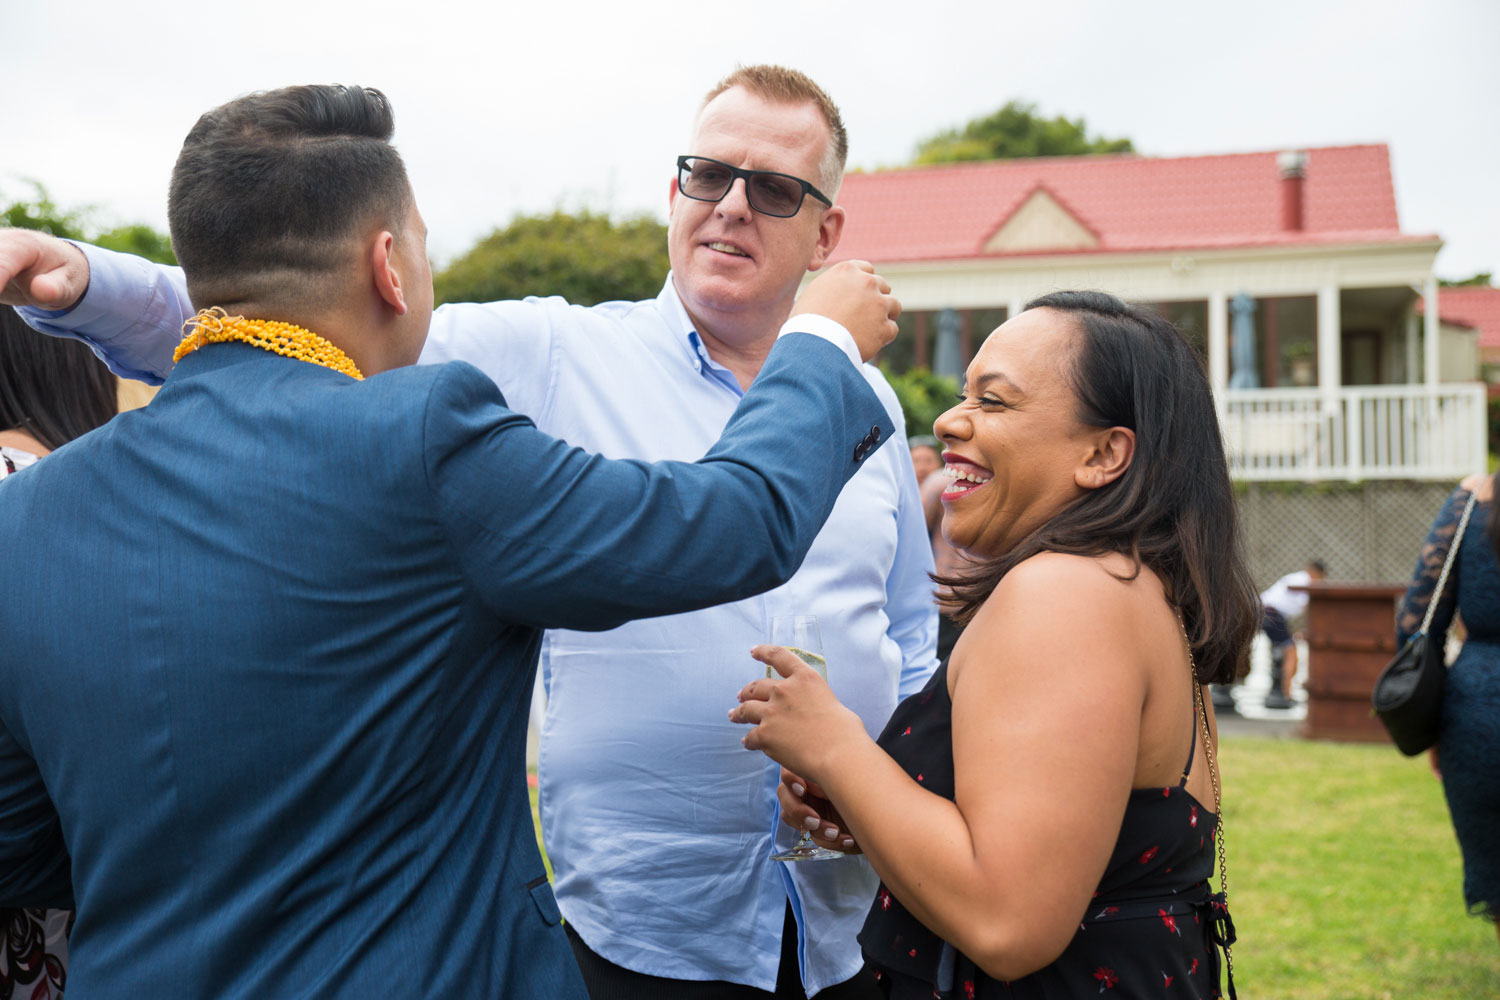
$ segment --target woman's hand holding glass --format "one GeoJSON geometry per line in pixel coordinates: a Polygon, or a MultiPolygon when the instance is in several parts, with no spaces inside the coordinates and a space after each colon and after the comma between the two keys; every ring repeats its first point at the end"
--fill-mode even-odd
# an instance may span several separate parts
{"type": "Polygon", "coordinates": [[[853,837],[818,785],[800,775],[818,773],[819,762],[845,739],[868,739],[862,721],[836,698],[822,675],[784,647],[765,645],[754,647],[751,655],[781,676],[752,682],[739,691],[739,705],[728,714],[731,721],[755,726],[741,741],[749,749],[760,750],[784,766],[778,792],[784,822],[810,836],[821,847],[847,853],[856,848],[853,837]]]}

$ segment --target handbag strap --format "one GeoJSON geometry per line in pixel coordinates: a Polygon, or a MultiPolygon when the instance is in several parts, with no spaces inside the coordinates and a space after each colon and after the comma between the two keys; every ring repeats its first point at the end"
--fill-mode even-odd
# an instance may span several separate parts
{"type": "Polygon", "coordinates": [[[1444,588],[1471,515],[1477,501],[1477,496],[1471,493],[1450,546],[1443,567],[1426,611],[1420,631],[1424,634],[1428,632],[1437,607],[1443,595],[1444,588]]]}

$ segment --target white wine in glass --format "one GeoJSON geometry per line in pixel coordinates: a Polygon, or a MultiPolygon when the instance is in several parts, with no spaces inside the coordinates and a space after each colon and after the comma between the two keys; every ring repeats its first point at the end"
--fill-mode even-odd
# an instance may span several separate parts
{"type": "MultiPolygon", "coordinates": [[[[816,617],[812,615],[788,615],[772,617],[769,640],[771,644],[784,647],[814,669],[827,681],[826,660],[822,645],[816,617]]],[[[801,861],[843,858],[844,854],[821,847],[813,841],[809,832],[804,831],[796,844],[788,850],[770,855],[773,861],[801,861]]],[[[767,676],[773,678],[779,675],[768,665],[767,676]]]]}

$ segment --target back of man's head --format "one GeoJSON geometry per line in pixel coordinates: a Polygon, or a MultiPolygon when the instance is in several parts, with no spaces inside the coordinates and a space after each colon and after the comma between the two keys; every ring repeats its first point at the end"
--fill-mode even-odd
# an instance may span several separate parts
{"type": "Polygon", "coordinates": [[[239,303],[299,305],[329,293],[357,259],[360,246],[353,239],[376,227],[398,232],[412,198],[403,162],[390,142],[394,127],[392,109],[382,92],[370,88],[318,85],[290,87],[247,95],[204,114],[189,133],[173,171],[168,208],[172,242],[194,303],[203,307],[239,303]]]}
{"type": "Polygon", "coordinates": [[[828,94],[812,79],[798,70],[774,65],[738,66],[733,72],[718,82],[704,97],[700,110],[721,94],[735,87],[740,87],[766,101],[777,104],[814,104],[827,125],[830,135],[829,145],[821,160],[817,186],[831,198],[836,198],[847,159],[848,139],[839,109],[828,94]]]}

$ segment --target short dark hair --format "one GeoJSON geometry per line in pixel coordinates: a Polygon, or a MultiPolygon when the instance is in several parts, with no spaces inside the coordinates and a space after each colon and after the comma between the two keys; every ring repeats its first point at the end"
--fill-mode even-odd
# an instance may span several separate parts
{"type": "Polygon", "coordinates": [[[1060,291],[1035,299],[1024,307],[1055,309],[1077,325],[1077,347],[1062,369],[1078,401],[1078,418],[1090,427],[1125,427],[1135,432],[1134,458],[1115,482],[1087,492],[1004,554],[962,574],[937,580],[951,591],[959,620],[970,618],[1008,570],[1043,550],[1085,555],[1120,552],[1159,575],[1168,598],[1182,613],[1201,682],[1228,682],[1248,669],[1248,650],[1260,617],[1260,602],[1247,567],[1226,456],[1210,387],[1200,358],[1172,324],[1151,310],[1134,307],[1101,292],[1060,291]]]}
{"type": "Polygon", "coordinates": [[[109,421],[118,411],[117,383],[104,364],[80,341],[43,335],[30,329],[11,308],[0,306],[0,430],[21,429],[51,451],[109,421]]]}
{"type": "Polygon", "coordinates": [[[404,163],[390,142],[394,129],[393,111],[380,90],[350,86],[315,85],[289,87],[242,96],[201,116],[187,136],[171,177],[168,211],[172,242],[195,304],[205,307],[229,302],[287,300],[318,294],[350,260],[349,238],[367,225],[399,226],[412,200],[404,163]]]}

